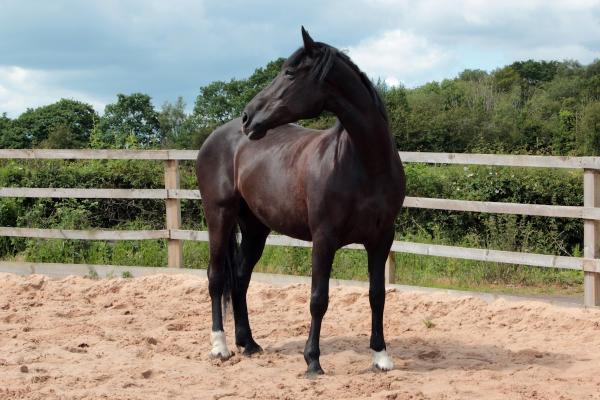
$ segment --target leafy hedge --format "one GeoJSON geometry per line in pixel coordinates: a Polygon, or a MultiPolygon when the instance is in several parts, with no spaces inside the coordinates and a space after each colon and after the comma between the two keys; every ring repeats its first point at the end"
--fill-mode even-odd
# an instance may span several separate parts
{"type": "MultiPolygon", "coordinates": [[[[581,220],[568,219],[419,209],[403,209],[397,221],[397,238],[404,240],[518,251],[580,256],[582,251],[583,224],[581,220]]],[[[530,169],[475,166],[436,166],[410,163],[406,165],[409,196],[416,196],[485,201],[567,205],[582,205],[582,172],[575,170],[530,169]]],[[[164,225],[164,200],[96,199],[18,199],[0,198],[0,225],[7,226],[77,229],[95,228],[116,229],[162,229],[164,225]]],[[[0,186],[33,187],[135,188],[163,188],[163,166],[160,161],[8,161],[0,164],[0,186]]],[[[581,280],[579,272],[542,269],[399,254],[399,279],[405,283],[476,287],[481,282],[523,285],[578,285],[581,280]]],[[[0,238],[0,256],[42,262],[63,262],[153,266],[166,264],[166,244],[164,240],[133,241],[91,241],[0,238]]],[[[265,271],[305,275],[310,272],[310,250],[297,248],[267,248],[258,268],[265,271]]],[[[363,252],[341,251],[334,262],[334,276],[353,279],[366,277],[366,256],[363,252]]],[[[184,263],[188,268],[206,267],[208,260],[207,244],[186,242],[184,246],[184,263]]],[[[206,229],[199,201],[182,200],[182,214],[184,226],[191,229],[206,229]]],[[[196,188],[192,162],[183,162],[181,168],[181,187],[196,188]]]]}

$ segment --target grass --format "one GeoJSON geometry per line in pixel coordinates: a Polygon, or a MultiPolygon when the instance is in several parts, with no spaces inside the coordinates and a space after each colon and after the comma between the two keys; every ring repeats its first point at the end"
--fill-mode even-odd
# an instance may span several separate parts
{"type": "Polygon", "coordinates": [[[435,327],[437,325],[431,321],[432,320],[426,319],[422,321],[427,329],[431,329],[435,327]]]}

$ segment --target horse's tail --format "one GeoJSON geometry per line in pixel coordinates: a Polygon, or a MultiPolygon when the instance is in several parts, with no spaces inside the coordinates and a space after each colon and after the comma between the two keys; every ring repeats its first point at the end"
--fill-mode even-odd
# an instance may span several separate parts
{"type": "Polygon", "coordinates": [[[227,315],[227,311],[231,302],[232,291],[236,289],[238,285],[237,276],[237,269],[239,268],[240,256],[240,250],[237,238],[238,229],[237,224],[232,228],[228,239],[226,256],[224,262],[224,286],[222,299],[223,319],[225,322],[227,315]]]}

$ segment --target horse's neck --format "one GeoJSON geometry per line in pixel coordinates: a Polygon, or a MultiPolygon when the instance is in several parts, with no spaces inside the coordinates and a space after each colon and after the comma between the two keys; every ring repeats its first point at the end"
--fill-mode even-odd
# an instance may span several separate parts
{"type": "Polygon", "coordinates": [[[355,101],[346,96],[340,96],[332,102],[332,109],[344,127],[345,133],[339,136],[340,140],[346,140],[350,142],[354,153],[358,154],[366,169],[374,174],[380,174],[388,170],[393,162],[394,144],[386,121],[369,94],[368,96],[352,96],[359,99],[355,101]]]}

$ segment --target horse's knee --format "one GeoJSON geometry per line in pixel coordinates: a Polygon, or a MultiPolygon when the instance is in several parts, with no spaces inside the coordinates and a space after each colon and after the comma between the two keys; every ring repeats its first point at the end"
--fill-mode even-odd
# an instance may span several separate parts
{"type": "Polygon", "coordinates": [[[313,317],[322,317],[327,310],[328,306],[328,293],[316,292],[311,295],[310,306],[310,312],[313,317]]]}
{"type": "Polygon", "coordinates": [[[222,296],[225,281],[223,273],[220,271],[216,271],[215,268],[209,268],[208,273],[208,285],[209,293],[211,297],[218,296],[222,296]]]}

